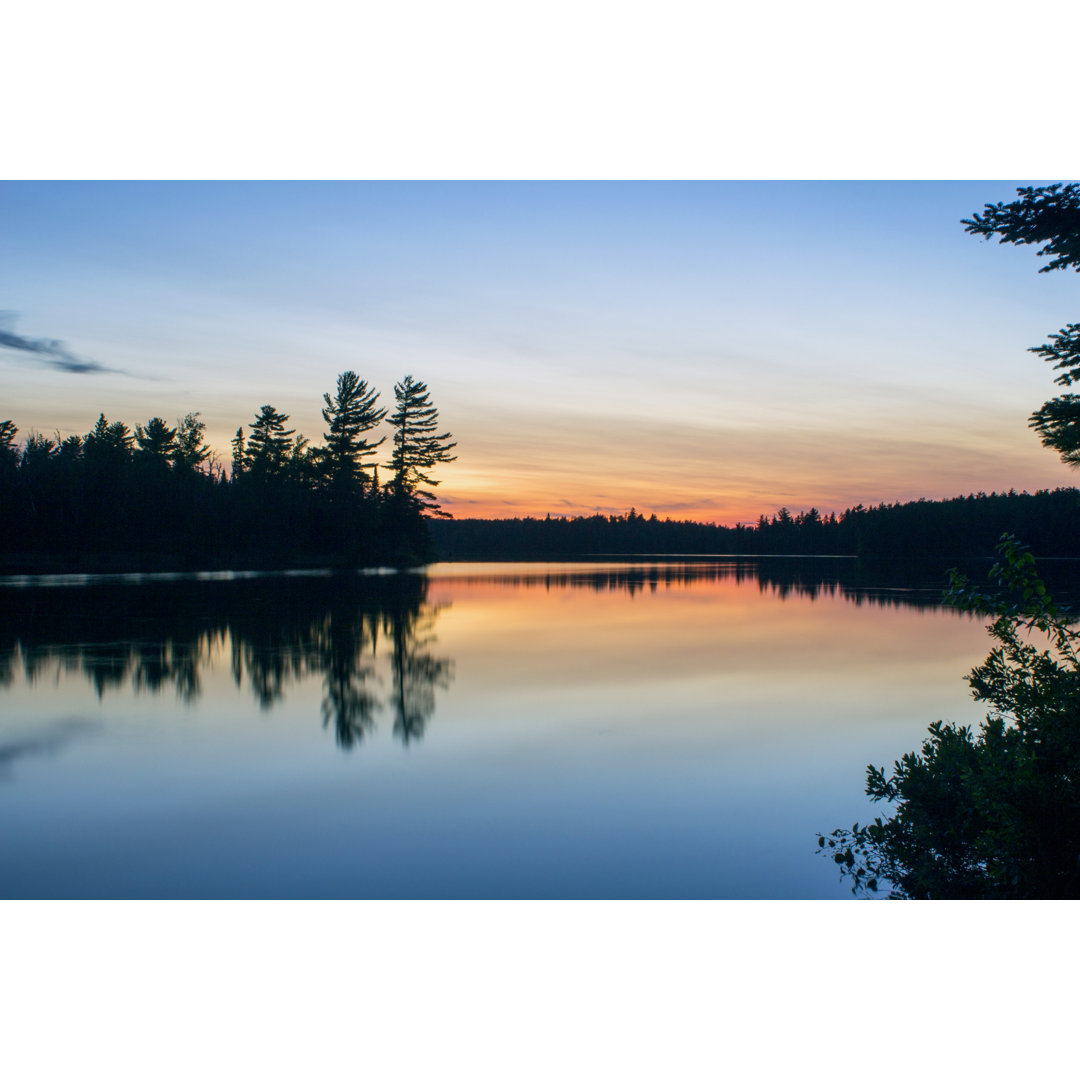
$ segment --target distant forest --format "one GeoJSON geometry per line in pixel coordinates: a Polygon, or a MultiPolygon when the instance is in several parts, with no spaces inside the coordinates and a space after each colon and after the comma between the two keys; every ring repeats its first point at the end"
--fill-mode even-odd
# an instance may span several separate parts
{"type": "Polygon", "coordinates": [[[286,568],[312,566],[417,565],[432,557],[426,518],[442,513],[430,489],[439,482],[430,473],[437,464],[454,460],[450,433],[437,434],[438,413],[425,384],[408,376],[396,386],[393,412],[378,406],[378,393],[351,371],[339,375],[335,394],[324,393],[326,430],[323,445],[315,446],[286,426],[290,416],[264,404],[246,430],[240,426],[232,442],[232,462],[228,473],[204,441],[205,424],[191,412],[171,426],[157,415],[132,430],[122,421],[109,421],[103,413],[87,435],[50,438],[35,432],[18,443],[15,421],[0,420],[0,569],[23,571],[286,568]],[[370,435],[385,420],[392,431],[382,484],[373,458],[387,438],[370,435]]]}
{"type": "Polygon", "coordinates": [[[439,520],[431,522],[431,533],[438,559],[556,558],[613,555],[841,555],[900,558],[930,556],[990,556],[1003,532],[1013,533],[1040,557],[1076,557],[1080,526],[1080,492],[1074,487],[1028,493],[981,493],[939,501],[922,500],[865,507],[861,504],[838,515],[822,516],[815,508],[795,515],[785,508],[770,517],[762,515],[756,525],[724,526],[646,517],[632,509],[625,515],[532,518],[439,520]]]}

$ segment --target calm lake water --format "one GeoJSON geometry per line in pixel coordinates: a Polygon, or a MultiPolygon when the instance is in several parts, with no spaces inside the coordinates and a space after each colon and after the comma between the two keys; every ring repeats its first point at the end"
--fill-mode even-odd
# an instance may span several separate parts
{"type": "Polygon", "coordinates": [[[440,564],[423,573],[334,576],[316,574],[53,579],[47,586],[9,577],[0,590],[0,895],[7,897],[580,897],[849,898],[831,862],[816,855],[816,833],[874,816],[862,790],[867,763],[885,764],[918,745],[933,719],[977,724],[983,715],[962,678],[990,649],[982,620],[940,607],[942,576],[869,575],[852,560],[729,560],[599,564],[440,564]]]}

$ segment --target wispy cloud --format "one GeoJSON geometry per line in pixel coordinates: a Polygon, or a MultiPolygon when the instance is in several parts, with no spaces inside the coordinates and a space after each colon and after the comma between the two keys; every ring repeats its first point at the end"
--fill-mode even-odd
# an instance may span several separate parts
{"type": "Polygon", "coordinates": [[[0,315],[0,347],[31,354],[42,363],[67,373],[80,374],[118,373],[119,369],[111,368],[96,361],[79,357],[68,350],[60,340],[41,338],[28,338],[16,333],[9,328],[15,317],[13,313],[3,311],[0,315]]]}

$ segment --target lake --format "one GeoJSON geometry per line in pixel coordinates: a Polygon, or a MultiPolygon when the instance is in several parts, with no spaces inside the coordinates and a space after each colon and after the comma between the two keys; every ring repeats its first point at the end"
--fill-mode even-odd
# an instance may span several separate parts
{"type": "Polygon", "coordinates": [[[984,717],[962,677],[990,650],[983,620],[939,606],[943,575],[864,569],[855,560],[774,558],[563,563],[436,564],[423,573],[150,575],[0,580],[0,895],[6,897],[849,898],[833,863],[816,854],[816,835],[875,815],[862,790],[867,763],[888,764],[919,744],[933,719],[976,724],[984,717]]]}

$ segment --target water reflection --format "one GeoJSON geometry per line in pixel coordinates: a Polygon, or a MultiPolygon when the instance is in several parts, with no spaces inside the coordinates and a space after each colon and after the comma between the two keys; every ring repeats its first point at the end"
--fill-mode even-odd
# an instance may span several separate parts
{"type": "Polygon", "coordinates": [[[515,588],[586,589],[595,592],[624,591],[632,595],[640,592],[723,583],[756,584],[760,592],[780,598],[838,596],[856,603],[926,607],[939,606],[947,577],[943,567],[919,564],[915,567],[895,564],[867,565],[852,557],[784,557],[701,561],[663,561],[638,564],[557,564],[555,569],[529,564],[445,564],[439,570],[467,583],[503,584],[515,588]]]}
{"type": "Polygon", "coordinates": [[[945,568],[910,573],[834,559],[619,560],[574,564],[445,564],[414,574],[101,580],[36,587],[0,584],[0,816],[16,825],[0,831],[0,895],[107,897],[757,897],[850,895],[812,846],[822,822],[852,821],[865,810],[865,764],[889,762],[917,743],[931,719],[980,720],[962,675],[986,654],[982,619],[937,608],[945,568]]]}
{"type": "Polygon", "coordinates": [[[58,722],[42,730],[32,731],[24,735],[6,738],[0,742],[0,779],[5,778],[9,770],[18,759],[29,756],[52,755],[60,751],[67,743],[81,735],[99,730],[101,725],[83,720],[72,720],[58,722]]]}
{"type": "MultiPolygon", "coordinates": [[[[952,560],[948,563],[921,559],[867,560],[843,556],[763,556],[719,559],[662,559],[612,563],[590,562],[546,564],[517,563],[443,564],[437,568],[439,574],[465,583],[497,584],[524,589],[586,589],[594,592],[625,591],[632,596],[643,591],[721,584],[756,584],[760,593],[783,600],[794,598],[839,598],[855,605],[932,609],[941,609],[950,567],[957,565],[972,581],[985,582],[993,559],[952,560]]],[[[1077,590],[1075,560],[1040,560],[1040,572],[1056,596],[1072,598],[1077,590]]]]}
{"type": "Polygon", "coordinates": [[[845,558],[764,558],[716,560],[554,564],[442,564],[430,574],[366,575],[144,575],[53,580],[35,585],[31,579],[0,579],[0,597],[7,615],[0,627],[0,686],[10,685],[20,667],[29,684],[64,672],[84,675],[99,698],[125,689],[153,695],[171,689],[182,703],[195,703],[202,693],[204,676],[223,657],[237,687],[248,688],[261,710],[273,709],[296,684],[311,678],[322,679],[321,724],[348,751],[370,737],[383,711],[392,717],[392,735],[405,746],[421,739],[436,709],[437,692],[451,687],[454,661],[437,653],[436,625],[444,606],[427,600],[432,581],[468,586],[483,584],[507,590],[623,592],[633,596],[643,591],[707,589],[720,583],[746,585],[776,600],[832,598],[855,604],[928,609],[939,607],[945,568],[897,564],[868,564],[845,558]]]}
{"type": "Polygon", "coordinates": [[[434,627],[440,608],[418,607],[401,613],[391,624],[394,722],[393,733],[405,744],[421,738],[428,720],[435,710],[435,689],[448,687],[453,675],[452,660],[433,656],[429,648],[435,643],[434,627]]]}
{"type": "Polygon", "coordinates": [[[343,750],[352,748],[374,729],[376,714],[388,704],[394,717],[393,734],[405,745],[420,738],[435,707],[435,691],[451,685],[453,662],[432,653],[437,641],[434,630],[440,609],[427,602],[428,579],[407,573],[390,577],[348,576],[298,580],[295,575],[225,581],[157,580],[135,584],[101,581],[45,588],[10,587],[2,593],[7,617],[0,632],[0,683],[10,684],[20,666],[28,684],[61,672],[83,674],[99,698],[126,687],[153,695],[172,688],[180,700],[192,704],[200,697],[204,672],[225,655],[236,686],[248,686],[261,710],[271,709],[297,682],[322,675],[321,720],[343,750]],[[379,653],[384,650],[388,678],[379,679],[379,653]]]}

